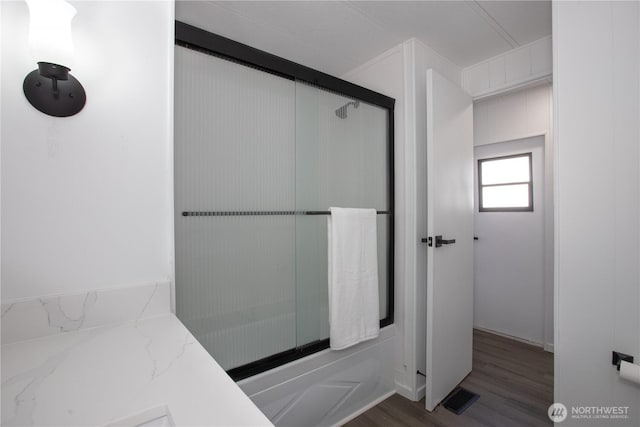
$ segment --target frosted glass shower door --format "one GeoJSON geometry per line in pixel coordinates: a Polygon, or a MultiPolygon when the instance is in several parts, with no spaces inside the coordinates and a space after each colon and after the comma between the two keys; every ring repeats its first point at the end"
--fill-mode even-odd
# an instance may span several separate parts
{"type": "Polygon", "coordinates": [[[176,314],[219,364],[235,378],[243,378],[325,348],[329,332],[327,266],[327,212],[331,206],[377,209],[380,318],[392,319],[388,310],[389,260],[392,254],[390,237],[392,203],[389,128],[390,110],[340,95],[191,48],[175,46],[175,136],[174,140],[175,202],[176,314]]]}
{"type": "Polygon", "coordinates": [[[294,188],[295,85],[292,81],[177,45],[175,49],[175,182],[176,312],[181,320],[224,369],[228,370],[296,347],[295,258],[295,216],[278,214],[295,209],[294,188]]]}
{"type": "MultiPolygon", "coordinates": [[[[296,82],[296,118],[295,197],[296,211],[327,211],[330,207],[373,208],[380,212],[390,212],[390,178],[387,110],[364,102],[352,99],[300,82],[296,82]]],[[[297,328],[296,335],[297,345],[301,347],[329,337],[328,314],[327,215],[296,215],[295,220],[296,261],[295,265],[297,328]]],[[[391,216],[383,213],[377,217],[380,312],[381,319],[387,316],[387,303],[389,232],[391,216]]]]}

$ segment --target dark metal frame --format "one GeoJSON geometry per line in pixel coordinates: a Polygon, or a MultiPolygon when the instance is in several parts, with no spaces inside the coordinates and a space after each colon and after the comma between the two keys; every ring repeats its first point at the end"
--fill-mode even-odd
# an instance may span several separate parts
{"type": "MultiPolygon", "coordinates": [[[[291,80],[303,82],[378,106],[387,110],[387,130],[389,171],[388,182],[388,211],[383,212],[389,215],[388,239],[387,316],[380,320],[380,328],[394,323],[394,205],[394,113],[395,99],[324,73],[204,30],[176,20],[175,25],[175,41],[176,45],[233,61],[291,80]]],[[[329,338],[306,344],[227,371],[232,378],[237,381],[329,348],[329,338]]]]}
{"type": "Polygon", "coordinates": [[[532,152],[528,152],[512,155],[495,157],[482,159],[478,159],[478,204],[479,212],[534,212],[533,187],[532,152]],[[518,158],[520,157],[528,157],[529,161],[529,181],[519,182],[508,182],[497,184],[482,185],[482,165],[484,162],[514,158],[518,158]],[[484,208],[483,206],[482,191],[483,187],[494,187],[511,185],[515,185],[518,184],[528,184],[528,197],[529,205],[526,207],[512,207],[490,208],[484,208]]]}

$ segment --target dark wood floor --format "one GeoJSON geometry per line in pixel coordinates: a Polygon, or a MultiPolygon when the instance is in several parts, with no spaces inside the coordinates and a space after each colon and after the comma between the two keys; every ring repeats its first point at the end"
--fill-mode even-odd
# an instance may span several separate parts
{"type": "Polygon", "coordinates": [[[437,426],[443,427],[454,426],[468,427],[479,426],[552,426],[546,411],[553,401],[553,355],[539,348],[492,334],[476,330],[474,332],[473,368],[472,373],[460,384],[465,388],[480,395],[479,399],[461,415],[456,415],[439,405],[431,414],[424,409],[424,399],[419,402],[412,402],[396,394],[346,424],[347,427],[437,426]]]}

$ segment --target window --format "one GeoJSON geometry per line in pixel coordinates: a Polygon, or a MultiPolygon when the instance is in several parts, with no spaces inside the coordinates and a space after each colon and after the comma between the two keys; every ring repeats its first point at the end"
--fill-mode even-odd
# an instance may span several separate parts
{"type": "Polygon", "coordinates": [[[483,159],[478,159],[479,207],[479,212],[512,212],[533,211],[532,166],[532,153],[524,153],[516,155],[483,159]]]}

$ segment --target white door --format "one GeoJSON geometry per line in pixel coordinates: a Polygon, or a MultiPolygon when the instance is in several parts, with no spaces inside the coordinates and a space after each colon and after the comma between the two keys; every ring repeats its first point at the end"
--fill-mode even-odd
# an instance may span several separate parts
{"type": "Polygon", "coordinates": [[[432,70],[427,70],[427,223],[428,235],[431,240],[427,258],[426,325],[426,409],[432,411],[472,370],[473,313],[473,127],[472,100],[467,93],[432,70]],[[442,245],[435,236],[442,236],[442,245]]]}

